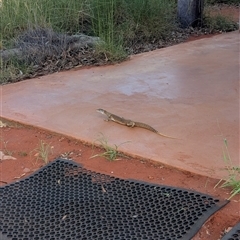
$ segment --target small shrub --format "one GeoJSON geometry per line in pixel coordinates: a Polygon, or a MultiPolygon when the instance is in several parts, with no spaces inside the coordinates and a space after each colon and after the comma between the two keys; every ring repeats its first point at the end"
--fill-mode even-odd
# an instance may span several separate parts
{"type": "Polygon", "coordinates": [[[104,150],[104,152],[99,154],[94,155],[90,158],[98,157],[100,156],[105,158],[110,161],[113,161],[118,160],[117,157],[123,157],[124,155],[118,151],[118,147],[124,143],[121,144],[117,146],[115,143],[114,146],[110,146],[106,138],[103,134],[100,135],[102,136],[95,141],[98,142],[99,142],[101,146],[104,150]]]}
{"type": "Polygon", "coordinates": [[[37,148],[32,151],[35,152],[35,153],[34,157],[35,155],[38,161],[38,159],[42,160],[46,165],[49,161],[49,155],[52,154],[52,147],[48,144],[44,142],[41,140],[40,140],[37,148]]]}
{"type": "Polygon", "coordinates": [[[228,149],[228,144],[227,139],[224,139],[223,158],[223,159],[226,164],[226,169],[228,173],[228,176],[225,178],[220,180],[215,186],[215,187],[219,186],[223,188],[228,187],[232,188],[230,198],[229,196],[228,200],[235,196],[235,195],[240,194],[240,166],[233,166],[232,160],[228,149]]]}
{"type": "Polygon", "coordinates": [[[204,19],[204,23],[205,27],[206,27],[212,30],[226,32],[233,31],[237,29],[238,29],[238,24],[230,19],[230,18],[225,16],[219,15],[212,16],[206,15],[204,19]]]}

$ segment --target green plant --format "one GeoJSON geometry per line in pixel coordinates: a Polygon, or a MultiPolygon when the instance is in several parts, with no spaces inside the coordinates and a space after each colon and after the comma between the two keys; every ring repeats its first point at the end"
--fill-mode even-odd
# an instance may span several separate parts
{"type": "Polygon", "coordinates": [[[36,156],[37,160],[39,159],[43,161],[46,165],[49,161],[49,155],[52,154],[52,146],[51,148],[50,143],[46,143],[41,140],[40,140],[38,145],[36,149],[32,150],[36,153],[35,154],[34,156],[36,156]]]}
{"type": "Polygon", "coordinates": [[[34,0],[36,1],[28,0],[4,0],[0,9],[1,20],[0,23],[0,38],[6,39],[10,39],[14,37],[24,30],[30,27],[38,26],[43,27],[52,27],[58,30],[62,30],[66,32],[77,32],[79,29],[79,12],[84,11],[86,0],[61,0],[57,1],[53,0],[34,0]]]}
{"type": "Polygon", "coordinates": [[[220,179],[220,181],[216,184],[214,188],[215,188],[220,185],[220,187],[224,188],[227,187],[231,187],[232,189],[230,197],[229,196],[228,200],[235,196],[235,195],[240,193],[240,166],[233,166],[233,165],[230,154],[228,148],[228,144],[227,139],[224,139],[223,158],[223,159],[227,166],[226,168],[228,172],[228,177],[224,179],[220,179]]]}
{"type": "Polygon", "coordinates": [[[119,49],[130,46],[136,42],[145,41],[154,41],[158,39],[165,38],[176,26],[176,2],[167,0],[134,0],[130,1],[124,0],[91,0],[91,15],[93,33],[105,41],[108,46],[118,46],[119,49]]]}
{"type": "Polygon", "coordinates": [[[236,30],[238,27],[237,23],[230,19],[230,17],[223,16],[219,14],[218,14],[214,16],[208,15],[210,14],[205,14],[204,21],[204,23],[205,27],[209,28],[211,31],[215,30],[220,31],[227,32],[236,30]]]}
{"type": "Polygon", "coordinates": [[[116,0],[91,0],[92,12],[92,24],[94,33],[106,42],[107,45],[114,45],[114,14],[116,7],[116,0]]]}
{"type": "Polygon", "coordinates": [[[203,23],[203,27],[205,27],[209,29],[211,31],[219,31],[226,32],[233,31],[238,29],[238,24],[234,20],[233,16],[229,15],[223,14],[220,7],[216,7],[212,6],[211,5],[209,1],[205,3],[204,12],[203,23]]]}
{"type": "MultiPolygon", "coordinates": [[[[30,29],[36,29],[40,28],[51,29],[55,32],[63,32],[67,34],[75,34],[81,32],[86,34],[100,37],[104,43],[96,46],[95,51],[95,59],[106,59],[106,62],[117,62],[126,59],[128,54],[135,45],[148,43],[153,44],[160,40],[169,41],[172,37],[172,33],[177,27],[176,14],[177,4],[177,0],[84,0],[61,0],[57,1],[53,0],[4,0],[0,9],[1,18],[0,25],[0,32],[1,48],[14,48],[18,36],[30,29]]],[[[35,67],[44,65],[45,58],[40,64],[35,64],[31,61],[24,63],[12,60],[7,63],[1,63],[1,70],[0,83],[13,82],[34,75],[31,73],[39,71],[35,67]]],[[[56,58],[61,60],[61,53],[56,58]]],[[[61,45],[57,47],[61,50],[61,45]]],[[[29,41],[30,46],[32,41],[29,41]]]]}
{"type": "MultiPolygon", "coordinates": [[[[51,29],[57,33],[63,33],[71,35],[82,33],[100,37],[103,43],[95,47],[93,59],[99,60],[102,65],[105,58],[107,62],[117,62],[126,59],[128,54],[139,45],[146,44],[155,44],[160,41],[167,42],[174,38],[174,32],[178,30],[177,17],[177,0],[67,0],[34,0],[3,0],[0,9],[1,20],[0,23],[0,49],[16,48],[16,41],[20,35],[30,29],[51,29]]],[[[7,62],[0,62],[0,84],[18,81],[24,78],[34,76],[34,73],[39,72],[45,65],[47,60],[44,56],[41,63],[35,64],[34,61],[17,61],[13,59],[7,62]]],[[[205,26],[209,29],[221,31],[229,31],[237,29],[237,24],[226,18],[221,16],[212,16],[205,14],[205,26]]],[[[56,44],[55,48],[59,54],[54,54],[57,60],[60,65],[66,61],[59,61],[64,56],[70,54],[60,51],[62,48],[56,44]]],[[[33,48],[33,57],[37,56],[36,55],[33,48]]],[[[236,2],[240,0],[231,0],[231,2],[236,2]]],[[[33,44],[29,39],[29,45],[33,44]]],[[[59,70],[59,66],[53,71],[59,70]]],[[[23,53],[25,59],[27,54],[23,53]]],[[[226,2],[229,0],[221,0],[226,2]]]]}
{"type": "Polygon", "coordinates": [[[95,56],[97,59],[102,57],[100,56],[103,55],[105,59],[106,63],[107,61],[114,62],[119,62],[127,58],[128,56],[127,54],[122,47],[123,46],[117,46],[111,45],[104,43],[96,45],[95,50],[95,56]]]}
{"type": "Polygon", "coordinates": [[[106,138],[103,134],[100,135],[102,136],[95,141],[95,142],[99,142],[101,147],[105,150],[105,152],[98,154],[95,155],[90,157],[90,158],[99,157],[97,156],[105,157],[109,161],[120,160],[116,158],[118,157],[122,157],[125,155],[118,151],[119,146],[128,142],[125,142],[119,145],[114,144],[114,146],[110,146],[106,138]]]}

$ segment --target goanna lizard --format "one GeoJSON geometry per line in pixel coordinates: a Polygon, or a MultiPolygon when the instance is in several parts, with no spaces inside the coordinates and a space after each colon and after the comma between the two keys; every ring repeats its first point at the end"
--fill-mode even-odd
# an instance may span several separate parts
{"type": "Polygon", "coordinates": [[[158,132],[158,131],[149,125],[144,123],[138,122],[133,121],[128,119],[124,119],[123,117],[120,117],[116,115],[106,111],[107,110],[101,109],[97,109],[97,113],[98,112],[102,114],[107,116],[107,120],[105,121],[112,121],[120,124],[123,125],[130,127],[138,127],[146,129],[151,131],[161,136],[169,138],[176,139],[176,138],[169,136],[163,134],[158,132]]]}

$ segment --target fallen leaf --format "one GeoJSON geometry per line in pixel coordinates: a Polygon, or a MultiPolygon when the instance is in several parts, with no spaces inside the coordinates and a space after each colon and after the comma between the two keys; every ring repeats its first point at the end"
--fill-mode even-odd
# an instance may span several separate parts
{"type": "Polygon", "coordinates": [[[227,227],[229,228],[225,229],[225,233],[227,233],[232,230],[232,227],[227,227]]]}
{"type": "Polygon", "coordinates": [[[19,177],[14,177],[14,179],[19,179],[26,175],[26,173],[21,174],[19,177]]]}
{"type": "Polygon", "coordinates": [[[0,152],[0,160],[15,160],[17,159],[11,156],[5,155],[1,150],[0,152]]]}
{"type": "Polygon", "coordinates": [[[102,184],[101,188],[102,186],[102,190],[105,194],[106,192],[106,191],[104,187],[103,186],[102,184]]]}

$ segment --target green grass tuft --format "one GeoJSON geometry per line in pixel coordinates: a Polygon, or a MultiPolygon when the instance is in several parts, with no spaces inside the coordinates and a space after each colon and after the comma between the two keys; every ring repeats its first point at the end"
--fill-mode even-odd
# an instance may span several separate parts
{"type": "Polygon", "coordinates": [[[33,156],[36,156],[37,160],[42,160],[45,164],[49,163],[49,155],[52,154],[52,146],[51,148],[50,143],[48,144],[44,142],[41,140],[40,140],[38,145],[36,149],[33,150],[34,153],[35,151],[35,155],[33,156]]]}
{"type": "Polygon", "coordinates": [[[99,154],[94,155],[90,158],[99,157],[103,157],[110,161],[114,161],[119,160],[118,157],[126,157],[126,156],[118,151],[119,146],[126,143],[126,142],[123,143],[119,145],[114,144],[114,146],[110,146],[108,143],[108,141],[104,135],[102,134],[100,135],[102,136],[95,141],[101,144],[100,145],[104,150],[104,152],[99,154]]]}
{"type": "Polygon", "coordinates": [[[232,188],[231,194],[228,200],[240,193],[240,166],[233,166],[233,165],[230,154],[228,148],[228,144],[227,139],[224,139],[223,155],[223,159],[226,165],[226,169],[228,172],[228,177],[224,178],[226,179],[221,179],[215,186],[215,187],[219,186],[223,188],[228,187],[232,188]]]}

